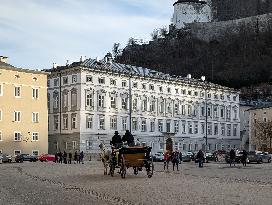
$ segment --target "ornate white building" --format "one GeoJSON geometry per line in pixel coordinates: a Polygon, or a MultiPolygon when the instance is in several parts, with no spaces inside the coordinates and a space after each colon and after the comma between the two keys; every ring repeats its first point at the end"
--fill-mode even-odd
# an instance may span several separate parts
{"type": "Polygon", "coordinates": [[[145,68],[113,63],[110,56],[101,61],[92,59],[83,60],[64,66],[57,66],[46,71],[50,72],[48,83],[49,133],[49,152],[53,153],[59,150],[73,151],[78,150],[94,154],[98,152],[98,146],[102,141],[108,145],[116,129],[122,136],[127,129],[131,130],[134,137],[142,143],[153,147],[153,152],[165,150],[165,143],[167,138],[171,138],[174,149],[178,149],[183,152],[191,150],[195,151],[205,148],[205,130],[206,124],[205,103],[207,103],[207,149],[211,151],[219,149],[239,148],[240,138],[239,101],[239,93],[233,89],[202,81],[198,79],[193,79],[189,74],[186,78],[173,76],[145,68]],[[131,86],[131,105],[130,102],[130,84],[131,86]],[[131,107],[131,123],[130,120],[130,105],[131,107]]]}

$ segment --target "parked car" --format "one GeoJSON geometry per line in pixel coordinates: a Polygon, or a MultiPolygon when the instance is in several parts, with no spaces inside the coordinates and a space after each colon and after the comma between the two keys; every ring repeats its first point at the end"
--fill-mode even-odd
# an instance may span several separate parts
{"type": "Polygon", "coordinates": [[[263,162],[261,154],[260,154],[255,151],[250,151],[248,154],[248,163],[257,162],[258,163],[262,163],[263,162]]]}
{"type": "Polygon", "coordinates": [[[55,161],[55,155],[45,154],[43,154],[39,156],[38,160],[42,162],[49,161],[55,161]]]}
{"type": "Polygon", "coordinates": [[[191,162],[192,158],[190,157],[193,155],[188,155],[187,153],[183,153],[182,156],[182,161],[185,162],[191,162]]]}
{"type": "Polygon", "coordinates": [[[0,154],[0,155],[2,159],[2,163],[11,163],[12,161],[12,156],[7,154],[0,154]]]}
{"type": "Polygon", "coordinates": [[[154,154],[153,157],[153,161],[157,162],[161,162],[164,161],[164,156],[162,152],[158,152],[154,154]]]}
{"type": "Polygon", "coordinates": [[[271,163],[271,155],[265,152],[260,152],[262,153],[257,153],[257,155],[260,155],[262,160],[262,162],[271,163]]]}
{"type": "Polygon", "coordinates": [[[206,162],[214,161],[214,162],[218,161],[218,158],[216,153],[206,153],[206,162]]]}
{"type": "Polygon", "coordinates": [[[21,155],[18,155],[15,157],[15,161],[18,162],[28,161],[32,162],[36,162],[38,160],[37,156],[26,154],[19,154],[21,155]]]}

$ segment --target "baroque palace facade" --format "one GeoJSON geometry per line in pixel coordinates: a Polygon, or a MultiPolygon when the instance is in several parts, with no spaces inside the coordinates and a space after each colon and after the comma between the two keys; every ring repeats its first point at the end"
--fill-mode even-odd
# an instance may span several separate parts
{"type": "Polygon", "coordinates": [[[219,149],[239,148],[240,139],[239,100],[239,92],[233,89],[191,78],[191,76],[184,77],[172,76],[146,68],[114,63],[109,55],[102,60],[92,59],[81,60],[65,66],[55,66],[45,71],[50,72],[48,83],[49,132],[49,152],[53,153],[60,150],[69,152],[80,151],[91,154],[99,153],[99,143],[104,142],[108,147],[115,130],[118,130],[122,136],[127,129],[144,145],[153,146],[153,152],[164,151],[166,144],[166,139],[171,138],[174,148],[184,152],[189,150],[194,151],[205,148],[205,128],[207,123],[207,149],[211,151],[219,149]],[[207,120],[205,111],[207,110],[207,120]]]}
{"type": "Polygon", "coordinates": [[[29,154],[38,155],[48,153],[48,123],[47,100],[47,77],[48,73],[33,70],[17,68],[7,63],[7,57],[0,56],[0,153],[10,154],[12,156],[20,154],[29,154]]]}

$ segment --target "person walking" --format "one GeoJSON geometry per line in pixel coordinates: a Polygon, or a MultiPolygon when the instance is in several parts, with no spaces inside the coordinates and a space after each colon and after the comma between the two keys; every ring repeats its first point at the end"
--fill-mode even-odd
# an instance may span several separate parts
{"type": "Polygon", "coordinates": [[[56,151],[55,156],[55,161],[53,162],[58,163],[58,153],[56,151]]]}
{"type": "Polygon", "coordinates": [[[200,149],[197,154],[196,157],[197,161],[198,159],[199,168],[203,168],[203,163],[205,159],[203,151],[200,149]]]}
{"type": "Polygon", "coordinates": [[[246,167],[247,163],[247,154],[246,150],[243,150],[241,160],[242,162],[244,167],[246,167]]]}
{"type": "Polygon", "coordinates": [[[181,164],[182,160],[182,152],[179,152],[179,164],[181,164]]]}
{"type": "Polygon", "coordinates": [[[236,154],[234,150],[232,148],[229,154],[230,156],[230,168],[232,164],[235,166],[235,162],[236,154]]]}
{"type": "Polygon", "coordinates": [[[72,158],[72,154],[73,153],[69,152],[68,157],[68,164],[71,164],[72,158]]]}
{"type": "Polygon", "coordinates": [[[64,164],[67,164],[67,154],[64,150],[63,157],[64,164]]]}
{"type": "Polygon", "coordinates": [[[176,151],[172,153],[172,157],[170,158],[172,158],[173,170],[173,172],[176,164],[177,170],[178,171],[179,171],[178,167],[179,161],[179,155],[178,151],[176,151]]]}
{"type": "Polygon", "coordinates": [[[75,151],[74,156],[74,163],[78,162],[77,161],[78,156],[77,151],[75,151]]]}
{"type": "Polygon", "coordinates": [[[169,164],[170,158],[169,152],[167,150],[164,154],[164,171],[166,167],[167,170],[168,171],[169,164]]]}
{"type": "Polygon", "coordinates": [[[79,163],[82,162],[80,163],[84,164],[83,160],[84,158],[84,154],[82,150],[80,153],[80,159],[79,163]]]}
{"type": "Polygon", "coordinates": [[[62,152],[59,152],[59,163],[61,163],[62,165],[63,160],[63,156],[62,152]]]}

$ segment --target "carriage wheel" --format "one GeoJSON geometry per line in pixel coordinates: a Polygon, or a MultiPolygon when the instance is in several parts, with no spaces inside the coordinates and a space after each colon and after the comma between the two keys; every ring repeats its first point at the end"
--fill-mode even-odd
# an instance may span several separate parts
{"type": "Polygon", "coordinates": [[[149,166],[148,169],[148,173],[147,171],[148,178],[151,178],[153,175],[154,169],[154,165],[152,160],[148,165],[149,166]]]}
{"type": "Polygon", "coordinates": [[[123,178],[125,178],[126,174],[126,170],[125,161],[122,155],[121,166],[120,171],[122,179],[123,178]]]}

